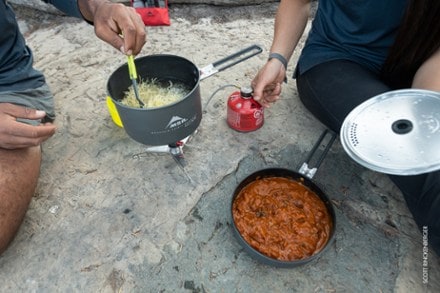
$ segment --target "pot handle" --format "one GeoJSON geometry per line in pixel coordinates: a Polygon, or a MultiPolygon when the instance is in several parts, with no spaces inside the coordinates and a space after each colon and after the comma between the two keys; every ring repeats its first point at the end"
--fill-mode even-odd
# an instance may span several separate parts
{"type": "Polygon", "coordinates": [[[216,73],[233,66],[258,54],[262,52],[263,49],[258,45],[253,45],[235,53],[215,62],[204,67],[200,69],[200,81],[216,73]]]}
{"type": "Polygon", "coordinates": [[[325,129],[322,133],[318,140],[313,147],[305,161],[301,166],[298,172],[304,175],[310,179],[312,179],[331,147],[333,143],[336,138],[336,134],[332,131],[328,129],[325,129]],[[309,168],[309,165],[310,161],[313,157],[320,145],[324,140],[324,139],[329,133],[330,137],[330,138],[325,146],[325,147],[318,159],[316,163],[314,168],[309,168]]]}

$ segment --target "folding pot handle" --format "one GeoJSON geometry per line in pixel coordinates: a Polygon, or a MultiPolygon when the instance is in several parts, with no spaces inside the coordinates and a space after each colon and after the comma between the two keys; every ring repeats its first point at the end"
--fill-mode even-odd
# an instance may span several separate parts
{"type": "Polygon", "coordinates": [[[304,175],[310,179],[312,179],[331,147],[333,143],[337,136],[334,132],[328,129],[325,129],[309,153],[308,156],[305,161],[300,168],[298,172],[304,175]],[[315,154],[320,145],[324,140],[324,139],[329,133],[330,137],[330,138],[321,154],[318,159],[316,163],[314,168],[309,168],[309,164],[311,160],[315,154]]]}
{"type": "Polygon", "coordinates": [[[200,69],[200,81],[216,73],[233,66],[254,56],[262,52],[264,50],[258,45],[253,45],[235,53],[215,62],[204,67],[200,69]]]}

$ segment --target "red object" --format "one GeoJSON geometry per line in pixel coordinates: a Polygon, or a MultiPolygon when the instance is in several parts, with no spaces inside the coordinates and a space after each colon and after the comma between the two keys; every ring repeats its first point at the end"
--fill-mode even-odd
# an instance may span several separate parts
{"type": "Polygon", "coordinates": [[[168,8],[168,0],[145,0],[147,1],[141,0],[131,0],[131,6],[135,8],[136,12],[140,15],[143,21],[146,26],[170,26],[170,20],[168,8]]]}
{"type": "Polygon", "coordinates": [[[241,90],[233,93],[229,96],[227,106],[227,122],[230,127],[235,130],[242,132],[247,132],[254,131],[258,129],[263,126],[264,120],[264,109],[258,102],[253,99],[252,94],[252,89],[248,88],[241,88],[241,90]]]}

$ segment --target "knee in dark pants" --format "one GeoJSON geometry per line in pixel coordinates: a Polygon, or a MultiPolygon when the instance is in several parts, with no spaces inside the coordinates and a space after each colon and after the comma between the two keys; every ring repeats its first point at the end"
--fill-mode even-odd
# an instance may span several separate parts
{"type": "Polygon", "coordinates": [[[391,179],[402,192],[409,209],[413,216],[416,223],[424,236],[428,241],[438,256],[440,256],[440,171],[425,174],[410,176],[402,176],[390,175],[391,179]]]}
{"type": "MultiPolygon", "coordinates": [[[[305,107],[319,120],[329,128],[338,133],[341,126],[346,116],[356,107],[370,98],[390,90],[390,87],[380,80],[379,76],[363,66],[351,61],[345,60],[333,60],[317,65],[310,69],[296,76],[297,88],[300,98],[305,107]]],[[[297,73],[301,71],[298,64],[297,73]]]]}

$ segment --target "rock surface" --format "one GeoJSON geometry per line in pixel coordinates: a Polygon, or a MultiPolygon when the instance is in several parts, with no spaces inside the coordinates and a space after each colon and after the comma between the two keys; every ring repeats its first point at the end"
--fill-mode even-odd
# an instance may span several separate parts
{"type": "MultiPolygon", "coordinates": [[[[183,172],[168,154],[146,153],[146,147],[130,139],[124,130],[113,123],[106,108],[106,82],[113,71],[126,61],[124,57],[94,36],[93,27],[74,19],[17,6],[18,18],[29,45],[35,53],[35,66],[44,72],[55,95],[58,133],[44,144],[42,172],[37,192],[18,235],[10,248],[0,258],[0,289],[4,292],[440,292],[440,266],[438,257],[430,251],[426,267],[423,262],[423,239],[406,207],[401,195],[385,175],[373,172],[353,163],[337,140],[313,179],[322,188],[334,204],[337,222],[335,241],[319,259],[301,267],[284,269],[267,266],[252,259],[232,236],[229,211],[231,196],[237,184],[253,171],[272,166],[297,170],[324,127],[299,103],[293,79],[284,85],[282,99],[265,112],[265,125],[256,132],[238,134],[225,124],[226,100],[234,88],[217,89],[230,84],[247,85],[266,60],[273,29],[273,15],[276,3],[225,9],[204,5],[199,6],[175,5],[170,10],[172,26],[148,28],[148,42],[141,54],[169,53],[185,57],[202,67],[252,44],[260,44],[265,52],[200,82],[203,106],[212,97],[204,112],[202,123],[184,149],[188,165],[183,172]],[[428,270],[428,280],[424,279],[424,269],[428,270]]],[[[290,62],[289,71],[291,76],[301,45],[290,62]]]]}

